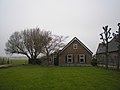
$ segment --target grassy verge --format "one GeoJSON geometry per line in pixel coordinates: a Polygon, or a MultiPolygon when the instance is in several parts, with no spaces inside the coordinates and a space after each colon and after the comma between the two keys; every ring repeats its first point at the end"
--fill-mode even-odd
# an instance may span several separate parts
{"type": "Polygon", "coordinates": [[[20,66],[18,67],[13,67],[4,69],[0,69],[0,90],[120,90],[120,72],[107,71],[107,70],[95,68],[93,67],[49,67],[31,66],[20,66]]]}

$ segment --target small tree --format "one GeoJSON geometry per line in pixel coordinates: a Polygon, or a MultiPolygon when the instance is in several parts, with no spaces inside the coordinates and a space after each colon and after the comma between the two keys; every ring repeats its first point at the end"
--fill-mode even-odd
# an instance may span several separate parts
{"type": "Polygon", "coordinates": [[[65,36],[51,35],[52,34],[46,36],[51,36],[51,38],[46,38],[45,42],[46,41],[49,42],[49,43],[45,45],[45,49],[44,53],[46,54],[47,58],[48,62],[49,61],[49,57],[51,53],[57,52],[62,48],[65,46],[64,42],[68,37],[69,36],[63,37],[65,36]]]}
{"type": "Polygon", "coordinates": [[[105,64],[107,70],[108,68],[108,47],[109,39],[113,38],[111,36],[111,31],[110,33],[111,29],[112,28],[108,28],[108,26],[104,26],[106,27],[103,27],[104,32],[100,34],[101,38],[99,39],[103,40],[103,44],[106,48],[105,52],[106,58],[106,63],[105,64]]]}
{"type": "Polygon", "coordinates": [[[120,23],[118,23],[118,31],[115,32],[118,34],[113,33],[113,35],[118,43],[118,54],[117,65],[117,69],[119,72],[119,68],[120,58],[120,23]]]}

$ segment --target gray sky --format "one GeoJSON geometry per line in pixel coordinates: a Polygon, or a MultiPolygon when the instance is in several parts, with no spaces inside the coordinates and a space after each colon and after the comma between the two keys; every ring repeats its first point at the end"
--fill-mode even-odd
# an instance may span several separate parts
{"type": "Polygon", "coordinates": [[[83,42],[89,49],[95,53],[99,42],[100,42],[99,38],[100,38],[99,34],[103,31],[102,26],[108,25],[112,28],[112,32],[116,32],[114,31],[117,30],[117,23],[120,22],[120,0],[0,0],[0,56],[5,56],[5,50],[4,52],[5,45],[10,35],[16,31],[19,31],[24,29],[31,28],[39,27],[39,28],[52,31],[53,34],[68,36],[69,36],[68,42],[75,36],[83,42]]]}

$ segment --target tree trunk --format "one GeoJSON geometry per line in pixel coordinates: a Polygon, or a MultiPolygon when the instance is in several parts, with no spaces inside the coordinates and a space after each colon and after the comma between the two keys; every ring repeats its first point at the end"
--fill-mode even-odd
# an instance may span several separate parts
{"type": "Polygon", "coordinates": [[[47,53],[46,57],[47,55],[47,67],[49,64],[49,53],[47,53]]]}
{"type": "Polygon", "coordinates": [[[117,66],[117,71],[119,71],[119,67],[120,59],[120,51],[118,55],[117,66]]]}
{"type": "Polygon", "coordinates": [[[118,31],[118,45],[119,43],[118,48],[118,53],[117,66],[117,71],[119,71],[120,58],[120,23],[118,23],[118,28],[119,26],[118,31]]]}
{"type": "Polygon", "coordinates": [[[105,44],[106,50],[106,66],[105,64],[107,70],[108,68],[108,61],[109,63],[108,58],[108,32],[105,33],[106,42],[106,46],[105,44]]]}
{"type": "Polygon", "coordinates": [[[106,64],[106,69],[108,69],[108,44],[107,42],[106,49],[106,63],[105,66],[106,64]]]}
{"type": "Polygon", "coordinates": [[[120,27],[119,30],[118,41],[119,45],[118,46],[118,54],[117,67],[117,71],[119,71],[120,58],[120,27]]]}
{"type": "Polygon", "coordinates": [[[32,64],[32,62],[31,58],[28,58],[28,64],[32,64]]]}
{"type": "Polygon", "coordinates": [[[36,64],[36,57],[35,56],[31,56],[31,58],[27,55],[26,55],[28,58],[28,64],[36,64]]]}

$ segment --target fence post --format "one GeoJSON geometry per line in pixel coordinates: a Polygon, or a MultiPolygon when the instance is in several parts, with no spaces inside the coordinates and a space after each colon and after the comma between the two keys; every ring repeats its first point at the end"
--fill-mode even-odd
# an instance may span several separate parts
{"type": "Polygon", "coordinates": [[[2,64],[4,64],[4,57],[3,60],[2,64]]]}
{"type": "Polygon", "coordinates": [[[7,64],[9,64],[9,59],[8,57],[7,64]]]}

